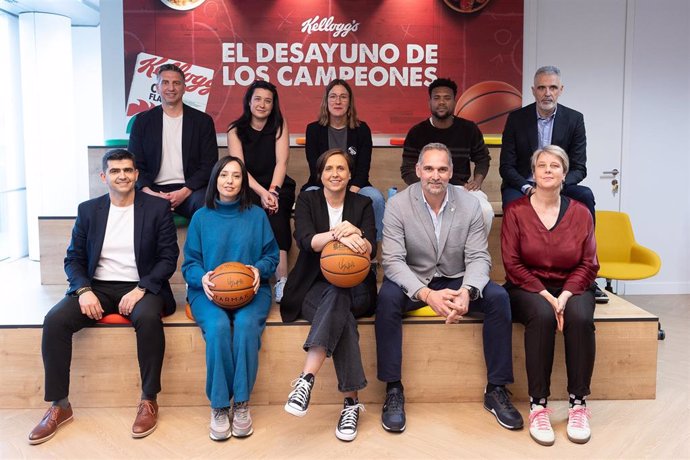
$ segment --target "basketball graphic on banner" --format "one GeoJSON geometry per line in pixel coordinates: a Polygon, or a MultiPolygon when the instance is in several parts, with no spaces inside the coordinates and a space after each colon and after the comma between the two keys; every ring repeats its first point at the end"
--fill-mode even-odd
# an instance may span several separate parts
{"type": "Polygon", "coordinates": [[[484,135],[502,133],[508,114],[513,111],[522,107],[522,97],[520,92],[510,84],[500,81],[484,81],[470,87],[461,95],[456,104],[455,115],[472,121],[476,123],[484,135]]]}

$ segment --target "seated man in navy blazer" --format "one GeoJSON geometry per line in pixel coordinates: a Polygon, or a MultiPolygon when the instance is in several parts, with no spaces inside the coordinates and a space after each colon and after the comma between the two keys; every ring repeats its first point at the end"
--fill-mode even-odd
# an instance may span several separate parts
{"type": "Polygon", "coordinates": [[[484,407],[493,414],[501,425],[509,429],[522,429],[523,419],[510,401],[505,386],[513,382],[511,309],[507,292],[489,279],[490,257],[480,202],[461,187],[447,186],[454,172],[450,150],[441,143],[431,143],[421,148],[416,167],[416,174],[420,180],[391,198],[386,206],[383,231],[383,265],[385,276],[378,297],[375,322],[377,353],[378,378],[387,384],[387,392],[382,414],[382,425],[386,431],[401,432],[406,428],[403,388],[401,381],[402,347],[402,318],[405,313],[429,305],[437,314],[446,318],[446,323],[454,323],[467,313],[484,313],[483,338],[488,383],[484,395],[484,407]]]}
{"type": "Polygon", "coordinates": [[[101,178],[108,188],[108,194],[80,204],[64,264],[69,284],[66,296],[49,311],[43,322],[42,349],[45,374],[45,400],[53,403],[42,419],[29,435],[30,444],[39,444],[52,438],[60,426],[72,419],[72,409],[68,399],[73,334],[83,328],[94,324],[105,315],[118,313],[130,319],[135,329],[142,386],[141,399],[131,433],[136,438],[147,436],[156,428],[158,411],[156,397],[161,389],[161,374],[165,345],[161,316],[175,311],[175,301],[168,281],[176,269],[179,252],[175,227],[168,202],[134,190],[138,174],[133,154],[123,149],[108,151],[103,157],[101,178]]]}
{"type": "MultiPolygon", "coordinates": [[[[578,184],[587,176],[586,161],[586,136],[583,115],[578,112],[556,102],[563,90],[560,77],[561,71],[556,66],[545,66],[536,70],[532,92],[536,102],[513,112],[508,116],[503,133],[499,172],[503,180],[502,187],[502,196],[503,208],[512,201],[524,195],[530,195],[535,185],[531,172],[531,155],[537,150],[549,145],[556,145],[564,149],[569,156],[570,166],[563,185],[562,194],[583,203],[595,219],[595,200],[591,189],[578,184]]],[[[609,298],[598,286],[594,295],[598,303],[607,303],[609,298]]]]}
{"type": "Polygon", "coordinates": [[[535,184],[531,172],[530,158],[535,151],[549,145],[557,145],[565,150],[569,157],[570,167],[562,190],[563,194],[585,204],[594,217],[594,195],[588,187],[577,185],[587,176],[586,161],[586,135],[583,115],[579,112],[557,103],[559,97],[563,90],[560,77],[561,73],[556,66],[545,66],[536,70],[532,92],[536,102],[510,113],[503,131],[499,171],[502,178],[502,194],[503,208],[512,201],[524,195],[530,195],[535,184]]]}
{"type": "Polygon", "coordinates": [[[133,124],[128,147],[129,151],[135,155],[139,174],[137,186],[147,193],[164,198],[170,202],[171,209],[181,215],[190,219],[194,212],[204,205],[204,197],[211,170],[218,158],[218,149],[214,123],[210,116],[183,103],[182,98],[185,92],[185,74],[178,66],[171,64],[163,64],[157,71],[157,90],[163,104],[137,115],[133,124]]]}

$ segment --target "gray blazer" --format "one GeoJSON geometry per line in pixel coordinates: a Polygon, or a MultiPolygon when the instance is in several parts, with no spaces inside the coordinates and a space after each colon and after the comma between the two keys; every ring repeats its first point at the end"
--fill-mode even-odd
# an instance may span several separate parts
{"type": "Polygon", "coordinates": [[[432,221],[423,198],[421,183],[415,183],[391,198],[387,203],[383,224],[382,260],[385,276],[398,285],[413,300],[415,293],[431,281],[435,272],[446,278],[456,278],[464,276],[463,284],[475,287],[481,292],[488,282],[491,263],[479,201],[467,192],[449,184],[447,189],[448,202],[444,211],[439,241],[437,245],[432,221]]]}

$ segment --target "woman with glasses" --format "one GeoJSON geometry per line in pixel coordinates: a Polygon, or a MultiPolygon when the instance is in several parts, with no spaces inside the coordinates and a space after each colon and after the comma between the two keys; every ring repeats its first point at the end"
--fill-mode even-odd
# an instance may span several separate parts
{"type": "Polygon", "coordinates": [[[322,100],[318,120],[308,125],[306,131],[306,155],[310,170],[309,181],[303,186],[301,190],[310,190],[321,188],[322,184],[318,181],[316,164],[318,156],[330,149],[339,149],[348,154],[353,161],[352,178],[348,185],[348,190],[368,197],[372,200],[378,241],[382,238],[382,223],[385,205],[384,197],[379,190],[373,187],[369,181],[369,174],[372,151],[372,140],[371,131],[367,124],[358,118],[355,104],[354,95],[348,83],[340,79],[335,79],[327,86],[322,100]]]}

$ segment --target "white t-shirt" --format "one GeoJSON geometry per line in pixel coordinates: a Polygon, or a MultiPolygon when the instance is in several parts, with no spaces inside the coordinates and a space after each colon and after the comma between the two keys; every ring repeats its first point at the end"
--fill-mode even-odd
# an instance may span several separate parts
{"type": "Polygon", "coordinates": [[[328,212],[329,216],[329,224],[331,229],[337,225],[342,222],[343,206],[336,208],[332,207],[327,203],[328,212]]]}
{"type": "Polygon", "coordinates": [[[161,166],[155,181],[156,185],[183,184],[185,181],[182,154],[182,135],[183,115],[175,118],[169,116],[163,112],[162,149],[161,166]]]}
{"type": "Polygon", "coordinates": [[[134,204],[120,208],[111,203],[109,211],[104,240],[98,264],[93,278],[104,281],[129,281],[136,282],[140,280],[136,264],[134,249],[134,204]]]}

